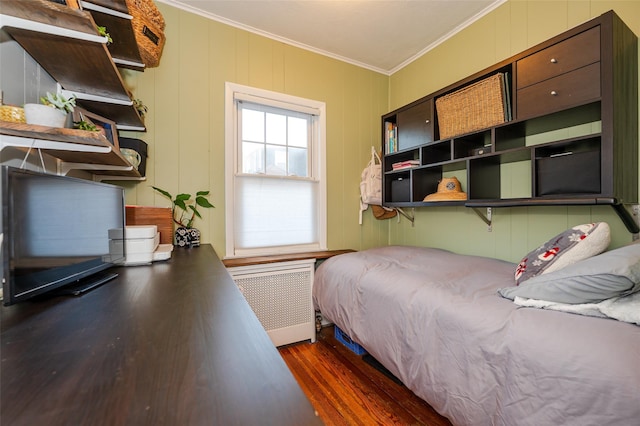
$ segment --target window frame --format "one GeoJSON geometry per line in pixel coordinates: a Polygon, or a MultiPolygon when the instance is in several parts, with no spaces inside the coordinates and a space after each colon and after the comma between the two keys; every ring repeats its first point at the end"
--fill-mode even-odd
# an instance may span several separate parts
{"type": "MultiPolygon", "coordinates": [[[[326,174],[326,104],[323,102],[233,83],[225,82],[225,245],[226,249],[225,258],[255,256],[327,250],[327,238],[326,223],[327,219],[326,174]],[[237,249],[235,242],[235,229],[236,177],[243,175],[239,167],[240,146],[238,109],[236,105],[237,100],[284,109],[312,114],[317,117],[311,127],[314,135],[309,152],[311,158],[309,176],[305,181],[311,180],[318,185],[316,205],[317,225],[317,243],[243,249],[237,249]]],[[[300,178],[289,176],[274,176],[264,175],[263,179],[286,179],[295,180],[300,178]]]]}

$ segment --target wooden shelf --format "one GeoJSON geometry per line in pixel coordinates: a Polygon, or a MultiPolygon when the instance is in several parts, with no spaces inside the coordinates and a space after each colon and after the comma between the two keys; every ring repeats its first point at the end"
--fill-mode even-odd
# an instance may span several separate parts
{"type": "Polygon", "coordinates": [[[0,15],[0,26],[10,35],[67,91],[75,94],[78,98],[78,104],[89,110],[112,120],[117,124],[131,130],[145,130],[144,124],[134,107],[129,93],[106,45],[106,38],[99,35],[93,17],[89,12],[70,8],[47,0],[35,0],[25,1],[3,0],[0,15]],[[100,112],[98,109],[96,101],[100,104],[100,112]],[[97,97],[99,101],[89,100],[97,97]]]}
{"type": "Polygon", "coordinates": [[[141,175],[107,139],[100,133],[74,129],[57,128],[0,121],[0,149],[7,147],[29,148],[38,149],[60,161],[59,172],[65,174],[72,169],[87,170],[103,179],[110,177],[121,177],[133,179],[141,179],[141,175]]]}
{"type": "Polygon", "coordinates": [[[81,1],[80,3],[83,9],[89,11],[97,25],[106,27],[107,32],[111,35],[113,42],[107,45],[107,47],[114,61],[118,66],[140,71],[144,70],[145,66],[141,58],[131,23],[132,17],[129,13],[125,1],[117,1],[93,0],[91,1],[81,1]]]}

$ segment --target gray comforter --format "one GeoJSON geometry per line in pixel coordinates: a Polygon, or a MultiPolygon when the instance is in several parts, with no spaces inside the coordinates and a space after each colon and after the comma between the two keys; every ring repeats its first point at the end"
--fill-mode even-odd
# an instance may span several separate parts
{"type": "Polygon", "coordinates": [[[514,285],[515,264],[488,258],[459,255],[438,249],[409,247],[385,247],[337,256],[327,260],[317,269],[313,290],[315,306],[324,316],[342,329],[401,380],[408,387],[456,425],[599,425],[640,425],[640,326],[613,320],[531,308],[522,308],[496,294],[498,288],[514,285]]]}

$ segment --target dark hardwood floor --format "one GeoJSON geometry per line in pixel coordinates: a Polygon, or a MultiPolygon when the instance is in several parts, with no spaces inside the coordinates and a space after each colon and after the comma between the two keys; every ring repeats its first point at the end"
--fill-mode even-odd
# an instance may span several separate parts
{"type": "Polygon", "coordinates": [[[303,390],[326,425],[411,425],[450,426],[451,422],[438,414],[426,403],[401,384],[366,362],[335,339],[333,326],[322,328],[316,343],[303,342],[279,348],[281,354],[303,390]]]}

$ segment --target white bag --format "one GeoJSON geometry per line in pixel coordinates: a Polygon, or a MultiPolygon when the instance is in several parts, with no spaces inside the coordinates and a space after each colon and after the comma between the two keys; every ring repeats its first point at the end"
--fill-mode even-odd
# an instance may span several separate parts
{"type": "Polygon", "coordinates": [[[361,176],[360,191],[360,206],[359,223],[362,224],[362,212],[368,209],[368,205],[382,205],[382,167],[381,160],[373,146],[371,148],[371,158],[368,164],[362,172],[361,176]]]}

